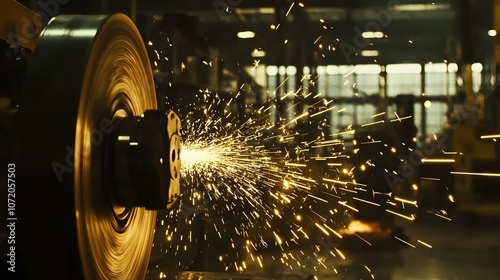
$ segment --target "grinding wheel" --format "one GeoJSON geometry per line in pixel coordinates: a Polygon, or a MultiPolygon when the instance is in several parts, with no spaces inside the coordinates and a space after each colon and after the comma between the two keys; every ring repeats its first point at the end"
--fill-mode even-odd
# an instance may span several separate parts
{"type": "Polygon", "coordinates": [[[140,207],[125,207],[113,202],[109,187],[109,155],[103,152],[109,144],[107,136],[116,128],[119,120],[128,116],[139,116],[146,110],[156,108],[155,88],[151,69],[143,41],[133,22],[125,15],[118,14],[110,16],[59,16],[50,22],[42,33],[27,68],[18,121],[18,185],[17,190],[18,210],[18,268],[23,271],[23,279],[145,279],[153,238],[156,212],[140,207]]]}

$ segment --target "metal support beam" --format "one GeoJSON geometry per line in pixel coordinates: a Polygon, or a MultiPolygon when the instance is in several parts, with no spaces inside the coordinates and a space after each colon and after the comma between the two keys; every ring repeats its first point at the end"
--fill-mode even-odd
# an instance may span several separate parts
{"type": "MultiPolygon", "coordinates": [[[[420,123],[421,131],[421,135],[423,141],[427,135],[427,116],[425,104],[425,100],[420,102],[421,110],[421,125],[420,123]]],[[[421,93],[425,93],[426,78],[425,71],[425,64],[421,64],[421,69],[422,67],[421,74],[421,93]]]]}
{"type": "MultiPolygon", "coordinates": [[[[492,108],[494,113],[493,119],[495,124],[496,131],[500,131],[500,71],[500,36],[495,36],[494,56],[494,60],[496,65],[495,69],[496,79],[496,88],[493,94],[493,99],[492,97],[493,104],[492,108]]],[[[494,29],[500,32],[500,0],[494,0],[494,29]]],[[[500,151],[500,147],[498,150],[500,151]]]]}

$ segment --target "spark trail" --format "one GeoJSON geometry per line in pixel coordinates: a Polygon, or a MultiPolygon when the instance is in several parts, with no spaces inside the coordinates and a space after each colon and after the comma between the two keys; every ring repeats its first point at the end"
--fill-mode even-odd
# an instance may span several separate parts
{"type": "MultiPolygon", "coordinates": [[[[171,212],[166,218],[176,217],[188,224],[202,221],[213,225],[204,229],[204,241],[215,242],[206,236],[212,235],[221,240],[230,240],[232,251],[218,258],[227,270],[245,271],[249,267],[264,267],[271,262],[279,262],[289,269],[290,273],[304,269],[304,264],[313,260],[315,266],[324,264],[325,256],[332,256],[341,260],[349,256],[340,248],[344,233],[356,236],[365,244],[372,245],[348,225],[355,215],[367,207],[379,208],[395,217],[413,220],[417,205],[415,201],[394,194],[390,191],[382,192],[373,186],[374,182],[357,182],[354,175],[379,168],[376,158],[384,157],[383,151],[362,162],[351,159],[362,149],[373,149],[374,144],[390,154],[395,152],[394,143],[390,144],[369,135],[365,142],[356,143],[352,138],[356,130],[350,127],[331,133],[325,121],[335,107],[332,102],[318,95],[302,111],[298,111],[288,119],[283,118],[276,124],[270,123],[271,112],[279,98],[275,96],[240,123],[241,116],[230,109],[237,99],[232,98],[228,101],[208,91],[200,91],[200,104],[183,121],[183,140],[181,153],[182,169],[182,184],[185,189],[178,212],[171,212]],[[271,246],[281,251],[281,256],[267,259],[260,252],[271,246]],[[334,239],[333,248],[321,248],[317,243],[319,237],[334,239]],[[353,143],[357,148],[346,151],[346,141],[353,143]],[[293,250],[299,243],[310,250],[293,250]],[[326,250],[326,255],[319,254],[326,250]]],[[[165,251],[181,251],[173,240],[182,241],[189,240],[183,251],[201,240],[193,238],[193,232],[181,233],[180,224],[167,225],[166,236],[165,251]]],[[[386,123],[397,123],[407,120],[396,115],[394,119],[382,121],[369,121],[366,126],[372,127],[386,123]]],[[[385,172],[397,172],[397,166],[385,167],[385,172]]],[[[302,90],[288,93],[298,98],[302,90]]],[[[385,115],[385,111],[375,116],[385,115]]]]}

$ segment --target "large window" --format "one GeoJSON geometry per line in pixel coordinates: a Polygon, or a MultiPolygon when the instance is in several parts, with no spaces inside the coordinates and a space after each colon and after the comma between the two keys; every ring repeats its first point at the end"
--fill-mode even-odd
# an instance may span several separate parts
{"type": "MultiPolygon", "coordinates": [[[[447,97],[456,92],[456,73],[458,69],[457,64],[435,63],[425,64],[425,92],[422,97],[424,97],[422,101],[426,112],[426,133],[430,135],[434,134],[440,131],[446,122],[446,111],[448,110],[447,97]],[[426,97],[432,98],[433,97],[442,97],[442,99],[433,101],[427,100],[426,97]]],[[[420,123],[416,124],[420,127],[420,123]]]]}
{"type": "MultiPolygon", "coordinates": [[[[372,95],[378,95],[380,90],[380,81],[381,65],[356,65],[354,70],[355,84],[356,94],[358,98],[363,98],[372,95]]],[[[356,113],[355,124],[361,124],[372,121],[372,117],[375,113],[375,108],[374,104],[362,104],[356,106],[356,113]]]]}
{"type": "Polygon", "coordinates": [[[480,63],[473,63],[471,67],[472,69],[472,76],[473,90],[476,94],[479,90],[482,82],[482,77],[483,65],[480,63]]]}
{"type": "Polygon", "coordinates": [[[390,64],[386,66],[387,78],[387,97],[394,97],[400,94],[408,94],[419,95],[421,92],[421,73],[422,69],[420,64],[390,64]]]}
{"type": "MultiPolygon", "coordinates": [[[[329,84],[328,82],[329,87],[328,92],[329,97],[345,100],[349,98],[353,98],[355,96],[355,92],[353,86],[355,83],[354,66],[340,65],[342,66],[326,66],[326,75],[328,76],[329,84]]],[[[355,119],[355,106],[351,103],[343,102],[338,102],[332,105],[336,106],[336,109],[332,110],[330,114],[330,125],[333,134],[338,130],[342,130],[353,123],[355,119]]]]}
{"type": "Polygon", "coordinates": [[[329,65],[325,67],[325,72],[326,78],[328,82],[327,96],[332,97],[349,97],[353,96],[352,86],[354,83],[354,75],[352,75],[354,70],[353,66],[342,65],[338,66],[333,65],[329,65]]]}
{"type": "Polygon", "coordinates": [[[360,96],[364,96],[374,94],[378,94],[380,88],[379,83],[380,85],[380,79],[381,67],[378,65],[356,65],[354,69],[355,81],[355,86],[360,96]]]}
{"type": "MultiPolygon", "coordinates": [[[[294,66],[280,66],[270,65],[266,67],[267,83],[267,98],[271,99],[270,106],[270,118],[271,122],[275,122],[278,114],[276,105],[279,101],[283,106],[284,115],[280,116],[286,120],[284,121],[289,121],[296,117],[297,110],[296,106],[300,99],[296,97],[300,90],[307,90],[306,78],[302,79],[297,79],[297,68],[294,66]],[[302,85],[297,85],[297,81],[299,81],[302,80],[302,85]]],[[[303,70],[305,76],[309,77],[309,68],[305,67],[303,70]]],[[[289,125],[293,126],[293,123],[289,125]]]]}
{"type": "MultiPolygon", "coordinates": [[[[271,99],[275,97],[275,91],[278,85],[277,84],[278,67],[273,65],[271,65],[266,67],[267,81],[267,89],[266,93],[267,93],[269,99],[271,99]]],[[[275,121],[277,116],[277,112],[276,107],[274,102],[270,102],[272,103],[269,103],[270,109],[270,117],[271,123],[275,121]]]]}
{"type": "MultiPolygon", "coordinates": [[[[293,66],[283,67],[267,66],[267,86],[269,96],[273,96],[275,91],[279,87],[280,96],[287,96],[284,101],[286,110],[284,118],[291,119],[298,113],[296,104],[300,101],[293,94],[301,87],[305,94],[309,94],[311,82],[315,85],[318,94],[328,100],[335,100],[328,107],[335,106],[329,113],[331,132],[334,133],[351,125],[359,125],[372,121],[372,116],[377,113],[376,108],[377,104],[371,104],[366,97],[380,94],[380,83],[382,67],[371,63],[370,65],[326,65],[318,66],[315,70],[304,66],[302,82],[298,84],[297,69],[293,66]]],[[[423,110],[425,110],[426,119],[425,128],[428,135],[434,134],[440,131],[446,123],[446,114],[448,107],[449,97],[457,93],[457,84],[460,85],[460,79],[457,79],[458,67],[455,63],[428,63],[424,65],[418,64],[390,64],[385,66],[386,72],[387,97],[393,98],[400,94],[413,94],[416,98],[413,120],[418,129],[418,134],[422,133],[423,110]],[[424,73],[425,85],[422,89],[422,73],[424,73]]],[[[474,92],[478,91],[481,84],[482,65],[475,62],[472,66],[472,79],[474,92]]],[[[395,110],[394,106],[390,106],[387,113],[391,114],[395,110]]],[[[273,121],[277,111],[271,109],[273,121]]]]}
{"type": "Polygon", "coordinates": [[[280,68],[280,72],[282,79],[280,79],[284,82],[283,86],[282,84],[283,90],[281,94],[284,103],[287,122],[293,119],[297,110],[296,103],[297,105],[298,99],[296,96],[298,89],[296,81],[296,76],[297,70],[295,66],[281,66],[280,68]]]}
{"type": "Polygon", "coordinates": [[[432,102],[427,99],[424,103],[424,107],[426,111],[426,134],[430,135],[438,133],[444,126],[446,122],[446,112],[449,106],[444,102],[440,101],[436,101],[432,102]]]}
{"type": "Polygon", "coordinates": [[[448,73],[447,69],[453,67],[448,67],[448,65],[444,63],[435,63],[431,64],[425,64],[425,79],[426,83],[425,88],[425,94],[429,96],[446,96],[449,92],[449,84],[447,83],[447,79],[448,73]]]}

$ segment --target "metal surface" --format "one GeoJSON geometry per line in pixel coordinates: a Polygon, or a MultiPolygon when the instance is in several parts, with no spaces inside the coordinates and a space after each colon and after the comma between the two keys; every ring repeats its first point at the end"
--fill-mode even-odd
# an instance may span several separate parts
{"type": "Polygon", "coordinates": [[[180,118],[172,111],[166,113],[159,110],[148,110],[139,117],[133,116],[120,120],[112,137],[112,146],[109,150],[112,163],[113,191],[115,199],[120,205],[128,207],[144,207],[148,209],[160,210],[172,207],[180,195],[180,118]]]}
{"type": "Polygon", "coordinates": [[[0,0],[0,37],[15,46],[21,46],[30,49],[34,49],[43,26],[43,20],[41,16],[35,12],[25,7],[16,1],[10,0],[0,0]]]}
{"type": "Polygon", "coordinates": [[[145,277],[153,237],[156,212],[140,208],[118,206],[113,203],[111,198],[108,158],[105,152],[108,136],[116,127],[118,120],[133,115],[137,116],[149,109],[157,109],[152,72],[141,36],[130,19],[123,14],[111,16],[60,16],[53,20],[43,32],[38,42],[36,50],[27,68],[18,121],[19,180],[18,199],[19,264],[22,268],[22,279],[141,279],[145,277]]]}

